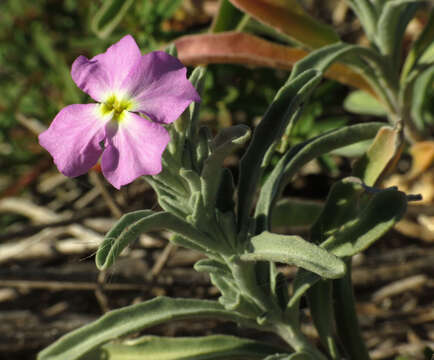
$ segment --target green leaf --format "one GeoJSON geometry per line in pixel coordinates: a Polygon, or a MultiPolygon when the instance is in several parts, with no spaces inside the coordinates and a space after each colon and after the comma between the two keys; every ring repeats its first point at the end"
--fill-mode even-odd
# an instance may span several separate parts
{"type": "Polygon", "coordinates": [[[276,267],[274,263],[269,263],[273,265],[270,268],[270,282],[270,286],[271,294],[275,300],[276,304],[280,307],[281,310],[285,310],[289,301],[289,291],[287,279],[283,273],[277,271],[276,267]]]}
{"type": "Polygon", "coordinates": [[[278,201],[273,211],[271,222],[272,228],[277,227],[304,227],[312,225],[321,212],[324,205],[318,202],[303,199],[285,198],[278,201]]]}
{"type": "Polygon", "coordinates": [[[381,123],[369,123],[365,124],[359,124],[331,131],[302,143],[295,146],[282,157],[271,173],[262,187],[256,208],[255,216],[258,229],[269,229],[269,218],[275,202],[280,195],[286,185],[303,165],[312,160],[333,150],[374,137],[379,129],[384,125],[381,123]]]}
{"type": "Polygon", "coordinates": [[[401,219],[405,212],[407,207],[407,198],[404,193],[393,189],[386,189],[374,195],[365,208],[361,211],[357,219],[344,226],[324,242],[321,246],[339,257],[346,257],[353,256],[362,251],[368,247],[390,229],[401,219]]]}
{"type": "Polygon", "coordinates": [[[379,18],[377,28],[377,44],[380,49],[382,54],[389,57],[393,65],[394,69],[399,65],[403,35],[408,24],[423,1],[407,0],[391,0],[386,3],[379,18]]]}
{"type": "Polygon", "coordinates": [[[238,185],[238,217],[240,227],[244,226],[247,220],[255,193],[258,181],[263,170],[263,163],[264,157],[271,147],[282,135],[289,121],[299,113],[302,102],[307,100],[310,94],[319,82],[321,77],[316,70],[308,70],[295,78],[279,90],[273,102],[268,109],[262,120],[256,129],[252,140],[247,150],[240,163],[240,179],[238,185]]]}
{"type": "Polygon", "coordinates": [[[352,158],[363,156],[364,154],[368,149],[372,142],[372,139],[367,139],[369,140],[366,140],[349,145],[332,151],[331,154],[341,156],[352,158]]]}
{"type": "Polygon", "coordinates": [[[233,336],[219,335],[211,335],[202,337],[181,337],[173,338],[153,336],[145,336],[138,339],[125,342],[121,344],[117,343],[112,343],[106,344],[98,349],[98,354],[94,354],[91,360],[101,360],[105,359],[116,360],[156,360],[206,360],[229,359],[261,359],[266,356],[283,350],[277,347],[256,341],[233,336]]]}
{"type": "Polygon", "coordinates": [[[404,66],[402,71],[401,82],[404,82],[407,76],[418,62],[419,59],[423,54],[434,42],[434,11],[431,11],[429,17],[428,21],[424,28],[422,32],[413,44],[411,49],[407,56],[404,66]]]}
{"type": "Polygon", "coordinates": [[[227,0],[221,0],[219,9],[217,14],[214,18],[213,22],[210,29],[212,33],[215,33],[232,30],[236,29],[237,26],[243,17],[243,13],[235,7],[227,0]]]}
{"type": "Polygon", "coordinates": [[[387,111],[381,103],[374,97],[372,95],[360,90],[357,90],[350,93],[346,98],[344,102],[344,107],[347,111],[358,114],[380,116],[387,116],[387,111]]]}
{"type": "Polygon", "coordinates": [[[308,69],[315,69],[323,73],[335,62],[349,58],[354,65],[359,64],[352,59],[359,57],[363,58],[378,66],[382,66],[382,60],[376,52],[371,49],[362,46],[346,44],[347,43],[340,43],[332,44],[316,50],[312,52],[304,58],[296,63],[294,67],[289,80],[293,80],[292,79],[308,69]]]}
{"type": "Polygon", "coordinates": [[[421,74],[414,83],[413,88],[413,100],[411,104],[411,112],[413,121],[419,130],[423,130],[427,127],[434,125],[434,108],[433,104],[434,92],[434,88],[433,84],[434,80],[434,65],[421,74]]]}
{"type": "Polygon", "coordinates": [[[222,180],[223,164],[224,159],[238,148],[245,144],[249,140],[251,133],[250,129],[244,125],[238,125],[223,129],[219,132],[211,144],[213,150],[209,156],[205,161],[201,174],[201,191],[204,201],[204,205],[212,211],[215,208],[218,191],[222,180]]]}
{"type": "Polygon", "coordinates": [[[349,67],[354,72],[359,72],[363,80],[370,84],[362,88],[375,96],[380,96],[387,101],[387,96],[382,83],[387,83],[389,80],[384,77],[389,73],[386,64],[385,60],[381,57],[379,53],[370,48],[356,45],[352,45],[344,43],[337,43],[323,47],[312,52],[295,65],[291,74],[290,79],[296,76],[307,69],[315,69],[327,73],[338,70],[338,68],[342,70],[343,79],[341,81],[339,77],[334,78],[338,81],[345,83],[347,76],[344,71],[349,67]],[[345,62],[345,66],[336,61],[345,62]]]}
{"type": "MultiPolygon", "coordinates": [[[[105,269],[111,266],[122,251],[128,244],[136,240],[140,234],[149,231],[163,228],[176,233],[184,238],[185,243],[191,243],[191,248],[205,250],[206,248],[213,249],[215,246],[211,244],[207,245],[207,239],[209,238],[197,230],[191,225],[178,217],[168,212],[160,212],[156,213],[149,210],[143,210],[134,212],[124,215],[108,233],[99,248],[96,255],[96,264],[99,269],[105,269]]],[[[220,245],[214,244],[218,247],[220,245]]]]}
{"type": "Polygon", "coordinates": [[[321,23],[307,14],[301,5],[295,0],[230,0],[230,2],[261,22],[271,27],[288,36],[297,42],[312,48],[317,48],[339,41],[339,37],[332,27],[321,23]]]}
{"type": "Polygon", "coordinates": [[[299,268],[292,284],[292,294],[288,303],[286,312],[290,314],[296,314],[291,316],[292,317],[298,318],[299,309],[298,305],[303,295],[313,286],[319,281],[321,280],[321,277],[309,271],[299,268]]]}
{"type": "Polygon", "coordinates": [[[357,207],[355,201],[363,191],[361,185],[343,179],[333,184],[327,197],[325,205],[320,215],[310,231],[310,239],[313,243],[320,244],[327,238],[340,230],[342,226],[355,218],[358,213],[357,207]]]}
{"type": "MultiPolygon", "coordinates": [[[[189,119],[186,137],[194,142],[197,138],[198,134],[198,127],[199,115],[200,103],[194,102],[188,107],[189,119]]],[[[205,80],[206,68],[200,66],[195,68],[189,78],[189,80],[196,89],[199,94],[202,95],[205,80]]]]}
{"type": "Polygon", "coordinates": [[[347,1],[357,15],[358,18],[362,24],[363,28],[365,31],[368,38],[373,43],[375,39],[376,28],[377,22],[377,13],[375,7],[370,0],[348,0],[347,1]]]}
{"type": "Polygon", "coordinates": [[[335,317],[337,332],[344,350],[348,356],[349,359],[360,360],[369,360],[371,359],[365,343],[363,340],[361,329],[357,318],[356,305],[351,277],[351,264],[349,259],[348,264],[348,271],[343,278],[339,279],[333,281],[333,295],[335,312],[335,317]]]}
{"type": "MultiPolygon", "coordinates": [[[[216,207],[220,212],[224,213],[231,212],[232,214],[235,207],[234,197],[235,191],[235,186],[234,181],[233,174],[227,167],[223,171],[221,180],[218,192],[216,203],[216,207]]],[[[236,232],[236,223],[234,231],[236,232]]],[[[234,218],[235,223],[235,217],[233,214],[234,218]]]]}
{"type": "Polygon", "coordinates": [[[238,322],[238,323],[249,324],[249,320],[233,312],[227,311],[217,302],[204,300],[182,299],[175,299],[164,297],[158,297],[151,300],[138,304],[129,306],[109,312],[96,321],[90,324],[73,331],[65,335],[38,354],[37,360],[72,360],[77,359],[99,346],[111,340],[169,321],[188,319],[215,318],[238,322]]]}
{"type": "Polygon", "coordinates": [[[327,348],[332,359],[341,359],[336,343],[334,323],[334,313],[332,293],[332,281],[319,281],[309,289],[307,296],[308,304],[313,322],[323,344],[327,348]]]}
{"type": "Polygon", "coordinates": [[[91,24],[91,28],[94,33],[99,37],[104,39],[108,37],[120,22],[134,2],[134,0],[104,0],[103,4],[93,17],[91,24]]]}
{"type": "Polygon", "coordinates": [[[199,272],[206,272],[225,276],[229,276],[231,274],[229,269],[226,264],[224,264],[221,262],[215,260],[209,259],[201,259],[194,264],[194,269],[199,272]]]}
{"type": "MultiPolygon", "coordinates": [[[[361,204],[360,197],[363,190],[362,186],[346,179],[342,179],[333,185],[328,195],[324,209],[311,229],[311,240],[315,243],[320,243],[326,238],[340,232],[347,224],[352,224],[355,220],[360,212],[360,208],[361,204]]],[[[382,127],[365,155],[356,162],[353,171],[353,175],[363,180],[363,182],[369,186],[373,186],[393,157],[395,153],[397,140],[399,135],[397,131],[389,127],[382,127]]]]}
{"type": "Polygon", "coordinates": [[[298,236],[289,236],[276,234],[265,231],[249,239],[247,251],[241,256],[241,260],[246,261],[270,261],[283,263],[298,266],[326,278],[338,278],[344,275],[345,271],[345,266],[342,261],[330,253],[298,236]]]}
{"type": "Polygon", "coordinates": [[[427,64],[427,65],[431,64],[432,65],[434,61],[434,42],[429,46],[427,48],[421,56],[418,63],[424,65],[422,64],[427,64]]]}

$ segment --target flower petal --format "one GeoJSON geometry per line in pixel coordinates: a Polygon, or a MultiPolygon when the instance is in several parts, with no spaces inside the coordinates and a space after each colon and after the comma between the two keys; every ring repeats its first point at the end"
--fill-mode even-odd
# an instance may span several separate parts
{"type": "Polygon", "coordinates": [[[140,50],[135,41],[131,35],[126,35],[120,40],[108,48],[106,52],[95,56],[90,60],[83,56],[79,56],[72,65],[71,75],[77,86],[92,97],[96,101],[102,102],[110,95],[114,92],[119,91],[121,85],[133,67],[141,58],[140,50]]]}
{"type": "Polygon", "coordinates": [[[110,120],[111,116],[102,117],[99,104],[76,104],[65,107],[56,116],[48,129],[39,135],[39,143],[43,147],[52,155],[54,161],[60,172],[69,177],[75,177],[86,173],[92,166],[96,164],[103,150],[99,143],[105,139],[105,124],[110,120]]]}
{"type": "Polygon", "coordinates": [[[162,123],[171,123],[177,119],[192,101],[200,101],[200,97],[193,86],[186,77],[186,68],[178,59],[161,51],[156,51],[142,56],[139,62],[137,62],[123,82],[121,88],[122,91],[127,93],[129,98],[133,100],[133,107],[128,110],[133,111],[137,111],[145,114],[154,121],[162,123]]]}
{"type": "Polygon", "coordinates": [[[170,139],[168,132],[159,124],[153,123],[138,115],[130,112],[125,112],[124,117],[119,124],[119,127],[113,136],[107,138],[106,148],[103,153],[101,164],[102,170],[104,175],[111,184],[118,189],[122,186],[131,182],[142,175],[155,175],[162,171],[161,157],[170,139]]]}

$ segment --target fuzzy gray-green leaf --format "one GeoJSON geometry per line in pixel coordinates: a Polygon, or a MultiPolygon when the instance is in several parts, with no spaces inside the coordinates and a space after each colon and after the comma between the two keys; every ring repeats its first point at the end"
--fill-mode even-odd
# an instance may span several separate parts
{"type": "Polygon", "coordinates": [[[192,226],[178,217],[168,212],[160,212],[156,213],[148,210],[144,210],[124,215],[107,235],[97,251],[96,262],[98,268],[105,269],[111,266],[122,251],[129,244],[137,239],[140,234],[149,231],[163,228],[176,233],[195,243],[199,247],[206,248],[206,237],[192,226]]]}
{"type": "Polygon", "coordinates": [[[254,133],[254,135],[248,148],[240,163],[240,178],[238,186],[238,201],[239,223],[240,226],[244,225],[248,217],[258,181],[262,172],[262,162],[265,155],[274,142],[282,136],[288,122],[291,118],[300,108],[301,103],[307,100],[311,92],[320,81],[321,76],[316,70],[308,70],[292,80],[279,91],[254,133]]]}
{"type": "Polygon", "coordinates": [[[262,359],[263,357],[283,350],[284,349],[249,339],[245,339],[233,336],[221,335],[212,335],[200,337],[179,337],[173,338],[169,337],[145,336],[135,340],[131,340],[123,343],[110,343],[102,346],[91,360],[101,360],[105,359],[116,360],[204,360],[231,359],[262,359]]]}
{"type": "Polygon", "coordinates": [[[297,266],[303,268],[326,278],[338,278],[344,275],[345,271],[345,263],[332,254],[298,236],[292,236],[276,234],[265,231],[260,234],[253,237],[249,240],[247,252],[242,255],[241,259],[245,261],[270,261],[283,263],[297,266]]]}
{"type": "Polygon", "coordinates": [[[347,0],[347,1],[354,11],[362,24],[367,36],[369,40],[373,40],[375,36],[376,30],[377,17],[378,17],[375,7],[370,0],[347,0]]]}
{"type": "Polygon", "coordinates": [[[256,208],[255,218],[257,219],[257,228],[263,230],[269,228],[269,220],[274,204],[284,187],[292,178],[301,167],[308,162],[335,149],[374,137],[379,129],[385,125],[382,123],[369,123],[350,126],[328,132],[305,142],[297,145],[284,155],[275,167],[267,179],[261,190],[258,202],[256,208]]]}
{"type": "MultiPolygon", "coordinates": [[[[377,66],[382,66],[382,61],[378,54],[371,49],[365,47],[343,43],[336,43],[318,49],[312,52],[301,60],[296,63],[292,71],[289,79],[290,81],[308,69],[314,69],[323,73],[335,62],[350,58],[365,58],[372,62],[377,66]]],[[[355,61],[353,65],[357,65],[359,63],[355,61]]]]}
{"type": "Polygon", "coordinates": [[[242,125],[238,125],[221,130],[212,142],[212,146],[213,150],[204,163],[201,175],[201,186],[203,199],[206,207],[213,209],[215,208],[219,187],[221,183],[223,174],[223,162],[225,158],[239,147],[246,143],[250,137],[251,131],[247,126],[242,125]]]}
{"type": "Polygon", "coordinates": [[[379,19],[377,29],[378,32],[377,43],[383,55],[389,56],[393,66],[397,66],[399,63],[401,47],[403,39],[403,35],[407,25],[412,18],[419,6],[423,2],[412,0],[392,0],[387,2],[386,2],[379,19]]]}
{"type": "Polygon", "coordinates": [[[116,310],[107,313],[96,321],[90,324],[73,331],[62,337],[54,343],[39,353],[37,360],[72,360],[77,359],[93,349],[109,341],[134,332],[139,331],[169,321],[185,319],[210,318],[218,318],[243,323],[249,323],[248,319],[229,311],[226,311],[221,305],[214,301],[186,299],[175,299],[164,297],[159,297],[143,303],[129,306],[116,310]]]}
{"type": "Polygon", "coordinates": [[[388,189],[375,194],[358,218],[345,226],[338,232],[334,234],[321,245],[323,247],[337,256],[342,257],[347,257],[352,256],[362,251],[368,247],[385,233],[393,227],[393,225],[401,219],[405,212],[407,207],[407,199],[405,193],[392,189],[388,189]]]}

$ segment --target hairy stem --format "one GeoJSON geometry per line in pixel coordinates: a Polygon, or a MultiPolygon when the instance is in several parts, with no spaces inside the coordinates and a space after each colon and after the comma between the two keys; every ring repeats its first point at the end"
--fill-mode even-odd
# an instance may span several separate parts
{"type": "Polygon", "coordinates": [[[297,352],[302,352],[310,355],[311,360],[327,360],[327,357],[323,354],[315,347],[311,344],[302,332],[296,327],[291,324],[277,323],[273,325],[274,331],[279,336],[284,340],[297,352]]]}

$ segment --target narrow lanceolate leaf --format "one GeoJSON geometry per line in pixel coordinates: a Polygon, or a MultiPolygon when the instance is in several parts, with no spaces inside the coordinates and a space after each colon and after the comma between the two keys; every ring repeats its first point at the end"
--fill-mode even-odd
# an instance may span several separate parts
{"type": "Polygon", "coordinates": [[[380,192],[373,197],[357,219],[345,226],[325,241],[321,246],[339,257],[350,257],[362,251],[368,247],[385,233],[393,227],[395,223],[399,221],[405,213],[407,205],[407,198],[405,194],[399,191],[392,189],[388,189],[380,192]]]}
{"type": "Polygon", "coordinates": [[[329,252],[297,236],[280,235],[265,231],[260,234],[249,239],[247,252],[240,257],[245,261],[270,261],[283,263],[298,266],[326,278],[338,278],[344,275],[345,271],[345,263],[329,252]]]}
{"type": "Polygon", "coordinates": [[[376,9],[374,4],[369,0],[347,0],[347,1],[357,15],[369,40],[374,42],[376,30],[377,17],[378,17],[376,9]]]}
{"type": "MultiPolygon", "coordinates": [[[[290,70],[295,63],[307,55],[307,51],[301,49],[288,47],[271,42],[250,34],[238,32],[226,32],[218,34],[208,34],[190,35],[179,38],[175,42],[180,60],[186,65],[197,65],[213,63],[232,63],[256,66],[263,66],[290,70]]],[[[340,64],[333,64],[325,73],[325,77],[335,80],[347,85],[375,94],[370,85],[362,76],[347,66],[340,64]]]]}
{"type": "Polygon", "coordinates": [[[112,229],[107,234],[103,242],[99,248],[96,255],[96,263],[99,269],[105,269],[111,266],[122,251],[129,244],[137,239],[140,234],[149,231],[163,228],[172,231],[185,238],[186,243],[192,243],[192,248],[202,248],[206,240],[205,236],[189,224],[171,213],[165,212],[160,212],[156,213],[148,210],[143,210],[124,215],[112,229]]]}
{"type": "Polygon", "coordinates": [[[143,303],[130,306],[109,312],[96,321],[67,334],[39,353],[37,360],[72,360],[77,359],[101,345],[111,340],[169,321],[186,319],[209,318],[216,318],[248,324],[248,319],[242,317],[233,312],[227,311],[217,302],[204,300],[182,299],[175,299],[164,297],[159,297],[143,303]]]}
{"type": "Polygon", "coordinates": [[[214,211],[215,205],[223,171],[223,161],[228,155],[247,142],[250,137],[251,131],[246,125],[237,125],[221,130],[212,143],[214,149],[210,156],[205,160],[201,175],[201,189],[204,205],[214,211]]]}
{"type": "Polygon", "coordinates": [[[252,204],[252,200],[256,190],[257,183],[261,175],[263,168],[262,163],[265,155],[273,143],[281,137],[289,121],[300,110],[300,106],[302,102],[307,100],[311,92],[320,81],[321,76],[316,70],[310,70],[301,74],[279,90],[279,91],[254,133],[253,138],[247,150],[240,163],[240,178],[238,186],[238,198],[239,226],[245,225],[252,204]]]}
{"type": "Polygon", "coordinates": [[[413,17],[416,11],[422,2],[413,0],[391,0],[386,3],[379,18],[377,28],[378,34],[377,43],[383,55],[389,56],[395,65],[399,64],[401,45],[403,40],[403,36],[407,25],[413,17]]]}
{"type": "Polygon", "coordinates": [[[229,0],[236,6],[253,17],[271,27],[290,37],[299,43],[311,48],[317,48],[339,41],[339,37],[332,27],[323,24],[313,18],[306,13],[301,5],[295,0],[229,0]]]}
{"type": "Polygon", "coordinates": [[[262,187],[256,208],[255,217],[257,221],[259,229],[268,229],[271,210],[284,187],[303,165],[317,157],[339,148],[355,143],[375,137],[376,133],[384,124],[382,123],[368,123],[355,125],[331,131],[309,140],[294,147],[282,157],[271,173],[262,187]]]}
{"type": "MultiPolygon", "coordinates": [[[[365,81],[370,84],[362,89],[366,91],[375,97],[386,101],[387,95],[384,89],[385,84],[390,81],[382,74],[387,74],[386,62],[377,52],[370,48],[342,43],[337,43],[323,47],[312,52],[296,64],[291,74],[290,79],[297,76],[307,69],[315,69],[327,74],[329,72],[333,71],[339,67],[343,67],[345,69],[349,66],[362,73],[365,81]],[[339,62],[346,62],[346,66],[336,62],[339,62]]],[[[343,72],[342,75],[344,80],[347,75],[343,72]]],[[[341,78],[336,78],[337,81],[343,82],[341,78]]]]}
{"type": "Polygon", "coordinates": [[[201,337],[179,337],[175,338],[152,336],[147,336],[134,340],[123,343],[111,343],[104,345],[93,355],[92,360],[101,360],[105,359],[116,360],[204,360],[231,359],[263,359],[263,357],[284,350],[277,347],[256,341],[233,336],[219,335],[212,335],[201,337]]]}
{"type": "Polygon", "coordinates": [[[333,293],[335,313],[335,321],[338,335],[344,350],[350,359],[361,360],[370,360],[371,358],[366,345],[363,340],[361,329],[359,325],[356,309],[356,301],[354,295],[353,287],[351,279],[351,266],[349,266],[348,271],[343,278],[333,281],[333,293]]]}
{"type": "MultiPolygon", "coordinates": [[[[429,101],[432,96],[433,95],[429,96],[429,92],[433,92],[432,85],[434,81],[434,66],[432,66],[426,70],[418,77],[414,83],[412,104],[411,105],[411,113],[415,123],[418,129],[423,131],[425,127],[430,125],[429,120],[433,121],[434,119],[428,119],[429,107],[430,103],[429,101]]],[[[434,113],[430,115],[433,117],[434,113]]],[[[434,56],[433,59],[434,62],[434,56]]]]}
{"type": "Polygon", "coordinates": [[[128,10],[134,2],[134,0],[105,0],[100,8],[94,16],[91,23],[91,28],[100,38],[104,38],[108,37],[120,22],[128,10]]]}
{"type": "Polygon", "coordinates": [[[369,149],[356,163],[353,168],[353,175],[363,180],[364,183],[369,186],[374,186],[375,184],[399,150],[400,138],[399,131],[390,127],[382,127],[379,131],[369,149]]]}
{"type": "Polygon", "coordinates": [[[332,359],[336,360],[341,358],[337,347],[337,340],[335,335],[334,322],[334,313],[332,293],[332,281],[328,280],[322,280],[309,289],[307,296],[308,305],[309,307],[313,322],[323,344],[327,349],[332,359]]]}
{"type": "MultiPolygon", "coordinates": [[[[359,63],[354,59],[361,58],[366,59],[374,68],[382,69],[384,68],[383,61],[379,55],[374,51],[372,49],[356,45],[352,45],[344,43],[335,43],[312,52],[301,61],[298,62],[294,67],[290,79],[295,77],[306,70],[313,68],[325,73],[332,65],[338,61],[348,60],[348,62],[357,66],[359,63]]],[[[360,70],[364,70],[365,64],[360,70]]]]}
{"type": "Polygon", "coordinates": [[[420,57],[430,45],[434,44],[434,11],[431,11],[429,15],[429,19],[422,32],[413,45],[405,61],[402,72],[401,81],[404,81],[407,76],[417,62],[420,57]]]}
{"type": "Polygon", "coordinates": [[[372,95],[363,91],[357,90],[350,93],[345,99],[344,103],[344,107],[347,111],[358,114],[380,116],[386,116],[387,112],[386,108],[372,95]]]}
{"type": "Polygon", "coordinates": [[[345,178],[334,183],[329,192],[322,212],[315,223],[311,228],[310,233],[310,240],[314,243],[319,244],[332,235],[340,230],[343,226],[357,217],[359,210],[357,207],[356,199],[358,199],[363,191],[361,185],[350,181],[345,178]]]}
{"type": "Polygon", "coordinates": [[[292,285],[292,295],[288,303],[286,312],[293,317],[297,318],[299,311],[299,303],[303,295],[313,286],[319,281],[321,280],[321,277],[309,271],[303,269],[299,269],[296,275],[292,285]]]}

